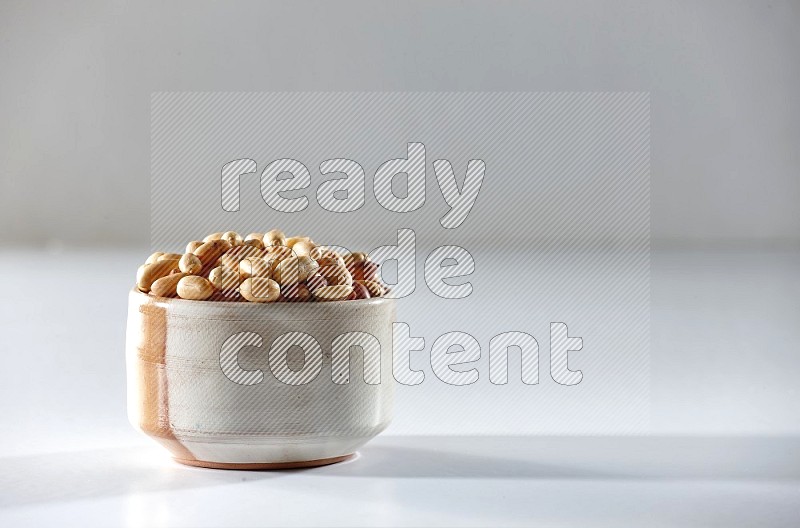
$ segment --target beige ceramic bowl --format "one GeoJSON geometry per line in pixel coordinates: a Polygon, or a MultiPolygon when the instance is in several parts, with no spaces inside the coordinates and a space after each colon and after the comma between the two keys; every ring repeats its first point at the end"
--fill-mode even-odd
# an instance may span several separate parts
{"type": "Polygon", "coordinates": [[[393,381],[391,369],[392,326],[395,316],[394,300],[384,298],[326,303],[278,303],[214,302],[156,298],[134,290],[130,293],[127,334],[128,412],[133,425],[165,446],[176,460],[186,464],[218,468],[245,469],[300,467],[328,464],[345,459],[389,424],[392,415],[393,381]]]}

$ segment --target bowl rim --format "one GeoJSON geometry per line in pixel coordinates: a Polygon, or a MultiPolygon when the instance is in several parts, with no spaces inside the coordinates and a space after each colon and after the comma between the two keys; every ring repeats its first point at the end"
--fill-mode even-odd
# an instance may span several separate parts
{"type": "Polygon", "coordinates": [[[372,297],[367,299],[315,302],[267,302],[263,303],[236,301],[218,301],[182,299],[178,297],[162,297],[143,292],[135,286],[130,289],[130,295],[139,297],[140,301],[154,304],[165,307],[174,306],[181,308],[188,308],[192,306],[207,309],[217,308],[221,310],[242,308],[248,310],[261,309],[277,310],[276,306],[283,306],[288,310],[316,309],[332,309],[349,307],[353,308],[393,303],[396,299],[387,297],[372,297]]]}

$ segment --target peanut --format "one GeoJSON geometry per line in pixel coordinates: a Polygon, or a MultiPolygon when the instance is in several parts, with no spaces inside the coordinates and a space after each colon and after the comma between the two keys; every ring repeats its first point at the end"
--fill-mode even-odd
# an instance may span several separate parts
{"type": "Polygon", "coordinates": [[[289,248],[285,246],[269,246],[265,247],[266,253],[266,257],[275,261],[279,262],[287,258],[294,256],[293,251],[289,248]]]}
{"type": "Polygon", "coordinates": [[[368,261],[363,263],[363,271],[362,269],[363,276],[363,280],[374,281],[378,281],[379,279],[378,275],[379,265],[374,262],[368,261]]]}
{"type": "Polygon", "coordinates": [[[177,294],[177,286],[179,281],[189,274],[181,272],[175,273],[174,272],[170,274],[160,278],[153,282],[150,290],[152,294],[161,297],[175,297],[177,294]]]}
{"type": "Polygon", "coordinates": [[[343,259],[339,255],[333,254],[335,255],[327,255],[316,259],[320,267],[333,266],[339,266],[345,269],[345,263],[343,259]]]}
{"type": "Polygon", "coordinates": [[[383,286],[379,283],[375,281],[367,280],[358,280],[353,282],[364,285],[368,290],[371,297],[379,297],[384,294],[384,290],[383,286]]]}
{"type": "Polygon", "coordinates": [[[233,231],[228,231],[223,233],[220,239],[226,241],[233,247],[241,245],[243,241],[242,237],[237,233],[233,231]]]}
{"type": "Polygon", "coordinates": [[[168,275],[174,270],[178,268],[178,260],[166,260],[142,265],[137,271],[137,287],[140,291],[149,292],[153,283],[158,279],[168,275]]]}
{"type": "Polygon", "coordinates": [[[292,248],[297,243],[304,240],[307,241],[311,241],[310,237],[302,236],[297,236],[293,237],[287,238],[284,245],[287,247],[292,248]]]}
{"type": "Polygon", "coordinates": [[[313,292],[319,288],[324,287],[328,285],[327,280],[318,273],[306,279],[306,285],[310,292],[314,293],[313,292]]]}
{"type": "Polygon", "coordinates": [[[218,263],[227,267],[236,272],[239,268],[239,263],[243,260],[247,258],[264,256],[266,253],[265,251],[248,245],[243,245],[232,248],[224,253],[218,260],[218,263]]]}
{"type": "Polygon", "coordinates": [[[194,253],[201,261],[204,270],[209,270],[216,265],[217,261],[224,253],[230,249],[230,244],[226,241],[219,239],[206,242],[196,249],[194,253]]]}
{"type": "Polygon", "coordinates": [[[319,260],[324,257],[328,255],[325,247],[319,246],[314,246],[309,253],[310,257],[316,260],[319,260]]]}
{"type": "Polygon", "coordinates": [[[344,300],[353,293],[353,289],[351,286],[341,285],[336,285],[332,286],[328,286],[320,288],[313,292],[313,296],[320,301],[337,301],[344,300]]]}
{"type": "Polygon", "coordinates": [[[240,286],[240,292],[244,298],[251,302],[272,302],[278,299],[280,295],[280,287],[277,282],[271,279],[259,277],[252,277],[243,281],[240,286]]]}
{"type": "Polygon", "coordinates": [[[181,272],[188,274],[197,274],[201,272],[203,265],[200,259],[194,254],[189,252],[180,257],[179,262],[179,268],[181,272]]]}
{"type": "Polygon", "coordinates": [[[188,242],[185,253],[153,252],[137,270],[136,286],[140,291],[160,297],[179,297],[192,300],[271,302],[278,300],[289,302],[353,300],[384,296],[390,291],[379,281],[378,264],[371,261],[367,253],[346,251],[336,246],[317,246],[309,236],[286,237],[282,231],[276,229],[265,233],[250,233],[244,238],[235,231],[210,233],[201,240],[188,242]]]}
{"type": "Polygon", "coordinates": [[[353,266],[352,265],[364,262],[369,261],[369,257],[367,253],[363,252],[353,252],[349,254],[344,256],[344,259],[347,267],[353,266]]]}
{"type": "Polygon", "coordinates": [[[349,271],[345,267],[337,266],[326,266],[319,268],[318,272],[325,278],[329,285],[344,285],[349,286],[352,284],[353,278],[349,271]]]}
{"type": "Polygon", "coordinates": [[[208,279],[217,290],[225,292],[226,291],[235,291],[239,286],[240,277],[238,273],[224,266],[220,266],[211,270],[209,273],[208,279]]]}
{"type": "Polygon", "coordinates": [[[266,259],[257,257],[252,257],[242,260],[239,264],[239,273],[242,278],[258,277],[271,278],[272,273],[271,262],[266,259]]]}
{"type": "Polygon", "coordinates": [[[355,280],[376,280],[378,269],[378,264],[371,261],[363,261],[352,264],[347,267],[355,280]]]}
{"type": "Polygon", "coordinates": [[[266,233],[265,233],[262,240],[265,246],[286,246],[286,238],[283,232],[279,230],[272,230],[266,233]]]}
{"type": "Polygon", "coordinates": [[[352,282],[353,293],[355,294],[355,299],[367,299],[371,297],[370,293],[368,289],[365,285],[358,282],[352,282]]]}
{"type": "Polygon", "coordinates": [[[300,240],[291,247],[291,248],[297,256],[306,256],[310,255],[311,251],[316,247],[310,240],[300,240]]]}
{"type": "Polygon", "coordinates": [[[308,300],[312,297],[312,294],[308,287],[302,283],[298,283],[290,286],[281,288],[281,296],[290,302],[302,302],[308,300]]]}
{"type": "Polygon", "coordinates": [[[164,254],[163,252],[154,252],[146,259],[145,264],[151,264],[157,261],[160,256],[164,254]]]}
{"type": "Polygon", "coordinates": [[[259,239],[254,238],[252,239],[245,239],[242,243],[242,245],[247,246],[253,247],[259,249],[264,249],[265,245],[264,247],[263,241],[259,239]]]}
{"type": "Polygon", "coordinates": [[[203,244],[203,241],[192,241],[187,244],[186,248],[186,252],[189,253],[194,253],[194,252],[197,248],[203,244]]]}
{"type": "Polygon", "coordinates": [[[289,286],[305,280],[316,272],[319,268],[317,262],[306,255],[303,256],[291,257],[285,259],[280,262],[273,272],[273,276],[281,286],[289,286]]]}
{"type": "Polygon", "coordinates": [[[209,298],[214,293],[214,289],[211,283],[205,278],[198,276],[188,275],[178,280],[176,291],[179,297],[190,300],[204,300],[209,298]]]}

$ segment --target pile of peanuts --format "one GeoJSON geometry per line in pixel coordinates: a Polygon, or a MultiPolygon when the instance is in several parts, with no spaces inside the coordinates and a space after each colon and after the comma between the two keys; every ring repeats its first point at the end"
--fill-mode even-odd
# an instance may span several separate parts
{"type": "Polygon", "coordinates": [[[330,248],[318,246],[308,237],[286,237],[279,229],[264,233],[251,233],[244,238],[232,231],[211,234],[200,240],[188,243],[185,254],[155,252],[138,268],[136,282],[138,290],[159,297],[178,297],[191,300],[244,301],[261,303],[270,302],[340,301],[380,297],[388,291],[378,279],[378,265],[370,260],[367,254],[358,252],[342,254],[330,248]]]}

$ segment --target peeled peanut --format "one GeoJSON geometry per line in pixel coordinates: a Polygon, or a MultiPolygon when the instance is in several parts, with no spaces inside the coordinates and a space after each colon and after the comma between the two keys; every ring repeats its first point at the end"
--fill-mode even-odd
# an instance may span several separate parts
{"type": "Polygon", "coordinates": [[[313,296],[307,286],[302,283],[298,283],[293,285],[281,288],[281,294],[284,299],[289,302],[303,302],[308,300],[313,296]]]}
{"type": "Polygon", "coordinates": [[[239,286],[240,277],[238,273],[224,266],[220,266],[212,269],[209,273],[208,279],[217,290],[224,291],[235,291],[239,286]]]}
{"type": "Polygon", "coordinates": [[[317,273],[310,277],[306,281],[306,286],[312,293],[319,288],[324,287],[328,285],[326,279],[317,273]]]}
{"type": "Polygon", "coordinates": [[[243,281],[240,286],[240,292],[244,298],[251,302],[272,302],[278,299],[280,295],[280,287],[277,282],[271,279],[259,277],[252,277],[243,281]]]}
{"type": "Polygon", "coordinates": [[[194,253],[195,250],[205,242],[202,241],[192,241],[187,244],[186,248],[186,252],[189,253],[194,253]]]}
{"type": "Polygon", "coordinates": [[[272,230],[264,234],[265,235],[262,240],[265,246],[286,246],[286,238],[283,232],[279,230],[272,230]]]}
{"type": "Polygon", "coordinates": [[[371,297],[370,293],[367,287],[363,284],[356,282],[352,283],[353,292],[355,295],[355,299],[367,299],[371,297]]]}
{"type": "Polygon", "coordinates": [[[314,246],[309,253],[309,254],[313,259],[318,260],[322,258],[326,255],[327,251],[325,250],[327,249],[322,246],[314,246]]]}
{"type": "Polygon", "coordinates": [[[352,286],[340,285],[336,285],[332,286],[328,286],[320,288],[313,292],[313,296],[318,300],[323,301],[338,301],[347,299],[353,291],[352,286]]]}
{"type": "Polygon", "coordinates": [[[161,297],[176,297],[195,300],[272,302],[278,300],[290,302],[314,300],[329,301],[364,299],[386,295],[389,290],[379,282],[378,264],[371,261],[368,254],[363,252],[350,252],[336,246],[317,246],[311,238],[306,236],[286,237],[282,231],[276,229],[265,233],[250,233],[244,238],[235,231],[212,233],[200,240],[187,243],[185,253],[154,252],[137,271],[137,289],[161,297]]]}
{"type": "Polygon", "coordinates": [[[355,264],[365,262],[370,260],[368,254],[364,252],[353,252],[344,256],[344,260],[348,268],[355,264]]]}
{"type": "Polygon", "coordinates": [[[150,264],[156,262],[160,256],[164,254],[163,252],[154,252],[146,259],[145,264],[150,264]]]}
{"type": "Polygon", "coordinates": [[[345,267],[345,263],[343,259],[338,255],[334,254],[332,255],[326,255],[316,259],[320,267],[333,266],[339,266],[343,268],[345,267]]]}
{"type": "Polygon", "coordinates": [[[214,289],[211,283],[203,277],[191,275],[187,275],[179,280],[176,290],[179,297],[190,300],[204,300],[209,298],[214,293],[214,289]]]}
{"type": "Polygon", "coordinates": [[[317,262],[306,255],[303,256],[291,257],[285,259],[280,262],[273,272],[273,278],[280,283],[281,286],[288,286],[305,280],[309,277],[316,273],[319,268],[317,262]]]}
{"type": "Polygon", "coordinates": [[[319,264],[315,260],[310,257],[306,255],[302,255],[297,257],[301,269],[300,280],[305,281],[309,277],[313,276],[317,272],[319,268],[319,264]]]}
{"type": "Polygon", "coordinates": [[[265,247],[262,240],[253,238],[255,239],[245,239],[242,243],[242,245],[247,246],[253,247],[258,249],[262,249],[265,247]]]}
{"type": "Polygon", "coordinates": [[[179,262],[179,268],[181,272],[189,274],[197,274],[201,272],[203,265],[201,260],[194,254],[189,252],[180,257],[179,262]]]}
{"type": "Polygon", "coordinates": [[[291,247],[291,248],[297,256],[310,255],[311,251],[316,247],[312,241],[308,240],[300,240],[291,247]]]}
{"type": "Polygon", "coordinates": [[[326,266],[324,267],[320,267],[318,271],[327,281],[329,285],[344,285],[348,286],[352,285],[353,278],[347,268],[340,266],[326,266]]]}
{"type": "Polygon", "coordinates": [[[255,257],[251,257],[243,260],[239,263],[239,273],[242,278],[258,277],[271,278],[272,272],[271,262],[263,258],[255,257]]]}
{"type": "Polygon", "coordinates": [[[367,288],[371,297],[380,297],[384,294],[384,290],[382,285],[376,281],[366,280],[358,280],[353,282],[355,283],[362,284],[367,288]]]}
{"type": "Polygon", "coordinates": [[[291,249],[285,246],[265,246],[266,255],[264,255],[268,258],[279,262],[289,257],[296,256],[291,249]]]}
{"type": "Polygon", "coordinates": [[[287,238],[284,245],[287,247],[292,248],[297,243],[304,240],[307,241],[311,241],[310,237],[302,236],[293,236],[295,237],[291,237],[287,238]]]}
{"type": "Polygon", "coordinates": [[[327,258],[334,259],[340,259],[341,257],[337,251],[329,247],[325,246],[315,246],[309,253],[309,255],[316,260],[327,258]]]}
{"type": "Polygon", "coordinates": [[[247,245],[243,245],[234,247],[225,252],[218,260],[218,263],[227,267],[234,271],[238,271],[240,262],[244,259],[252,257],[260,257],[265,255],[266,251],[247,245]]]}
{"type": "Polygon", "coordinates": [[[159,261],[149,264],[145,264],[139,267],[137,271],[137,287],[140,291],[149,292],[153,283],[159,279],[170,274],[173,270],[178,269],[178,260],[166,260],[164,261],[159,261]]]}
{"type": "Polygon", "coordinates": [[[363,263],[363,271],[362,269],[363,276],[363,280],[375,281],[379,281],[378,269],[379,271],[379,265],[374,262],[368,261],[363,263]]]}
{"type": "Polygon", "coordinates": [[[152,283],[150,293],[160,297],[175,297],[177,294],[177,286],[179,281],[189,274],[181,272],[175,273],[173,272],[168,275],[158,279],[152,283]]]}
{"type": "Polygon", "coordinates": [[[346,266],[355,280],[375,280],[377,276],[379,267],[377,263],[370,261],[362,261],[346,266]]]}
{"type": "Polygon", "coordinates": [[[226,241],[220,239],[216,239],[204,243],[193,252],[200,260],[203,266],[203,269],[209,269],[215,266],[218,260],[224,253],[230,249],[230,244],[226,241]]]}
{"type": "Polygon", "coordinates": [[[228,231],[223,233],[220,239],[226,241],[233,247],[241,245],[243,241],[242,237],[237,233],[233,231],[228,231]]]}

